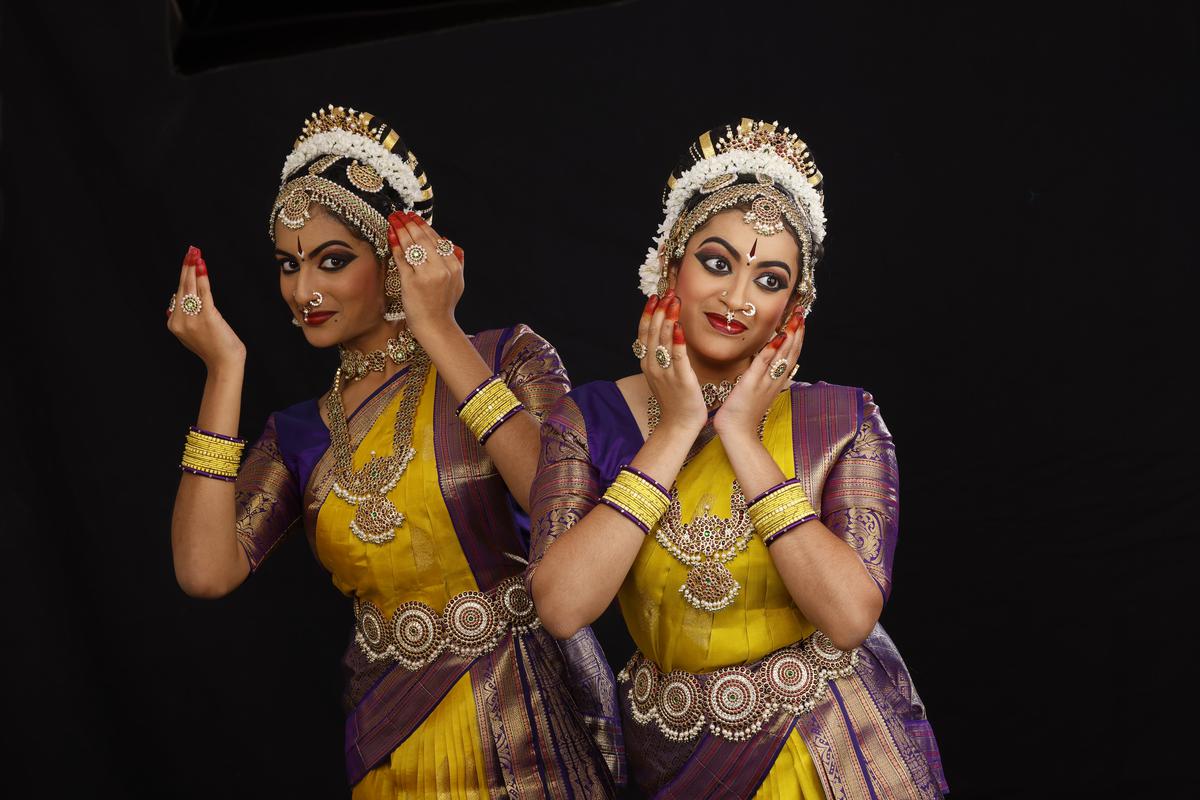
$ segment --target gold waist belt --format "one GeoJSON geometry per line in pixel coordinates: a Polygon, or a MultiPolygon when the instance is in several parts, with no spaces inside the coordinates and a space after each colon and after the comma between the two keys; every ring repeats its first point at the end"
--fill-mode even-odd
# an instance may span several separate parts
{"type": "Polygon", "coordinates": [[[734,741],[748,740],[778,713],[797,715],[811,710],[824,695],[829,680],[852,674],[858,660],[858,648],[848,652],[839,649],[819,630],[803,641],[777,650],[753,665],[723,668],[710,673],[695,674],[678,670],[665,674],[638,650],[618,675],[618,684],[633,684],[628,690],[632,716],[637,723],[645,725],[655,723],[664,736],[675,741],[685,741],[697,737],[706,725],[713,734],[734,741]]]}
{"type": "Polygon", "coordinates": [[[467,591],[452,597],[440,614],[424,603],[412,601],[404,603],[394,610],[389,619],[372,603],[355,598],[354,606],[356,621],[355,640],[370,662],[391,658],[410,670],[417,670],[432,662],[447,650],[462,658],[474,658],[493,649],[508,631],[522,632],[540,625],[533,604],[520,575],[505,580],[488,592],[467,591]]]}

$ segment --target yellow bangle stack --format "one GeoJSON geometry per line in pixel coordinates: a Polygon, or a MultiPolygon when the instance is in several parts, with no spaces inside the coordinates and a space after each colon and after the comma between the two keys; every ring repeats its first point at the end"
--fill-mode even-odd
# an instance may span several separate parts
{"type": "Polygon", "coordinates": [[[629,466],[624,465],[599,501],[613,508],[624,515],[640,527],[648,535],[667,510],[671,501],[669,492],[660,484],[644,473],[629,466]]]}
{"type": "Polygon", "coordinates": [[[780,536],[804,523],[818,518],[799,480],[793,479],[784,482],[762,493],[748,506],[747,511],[752,525],[768,547],[780,536]]]}
{"type": "Polygon", "coordinates": [[[194,426],[188,432],[180,465],[181,469],[192,474],[228,481],[235,481],[247,440],[206,432],[194,426]]]}
{"type": "Polygon", "coordinates": [[[470,393],[455,412],[482,446],[495,430],[523,407],[520,401],[507,386],[499,375],[490,378],[470,393]]]}

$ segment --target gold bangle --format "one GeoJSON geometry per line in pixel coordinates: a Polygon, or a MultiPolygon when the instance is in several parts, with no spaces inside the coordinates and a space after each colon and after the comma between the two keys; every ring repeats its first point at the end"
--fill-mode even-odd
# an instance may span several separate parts
{"type": "Polygon", "coordinates": [[[520,401],[504,382],[499,375],[490,378],[470,393],[455,412],[482,446],[498,427],[523,407],[520,401]]]}
{"type": "Polygon", "coordinates": [[[670,506],[670,494],[665,488],[644,473],[629,466],[624,465],[599,501],[608,505],[624,515],[640,527],[648,535],[670,506]]]}
{"type": "Polygon", "coordinates": [[[246,442],[239,439],[211,434],[192,427],[188,433],[185,441],[183,453],[179,466],[186,471],[208,477],[230,480],[236,477],[246,442]]]}
{"type": "Polygon", "coordinates": [[[747,508],[751,523],[762,538],[765,544],[769,545],[781,535],[805,522],[815,519],[817,515],[800,482],[794,479],[773,487],[757,497],[747,508]]]}

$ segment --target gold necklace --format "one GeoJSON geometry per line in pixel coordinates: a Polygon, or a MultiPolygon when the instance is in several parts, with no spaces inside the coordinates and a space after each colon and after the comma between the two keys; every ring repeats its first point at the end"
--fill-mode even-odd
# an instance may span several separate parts
{"type": "MultiPolygon", "coordinates": [[[[682,523],[682,509],[676,485],[671,488],[671,503],[655,531],[655,540],[689,569],[686,580],[679,590],[686,602],[697,609],[715,612],[725,608],[733,603],[741,587],[725,565],[746,549],[755,532],[747,512],[746,498],[736,478],[732,484],[729,519],[712,515],[710,503],[703,506],[701,514],[688,523],[682,523]]],[[[661,406],[652,393],[648,399],[648,428],[653,433],[661,417],[661,406]]],[[[765,413],[758,427],[758,435],[761,441],[767,418],[765,413]]]]}
{"type": "Polygon", "coordinates": [[[397,337],[388,339],[384,348],[366,353],[339,345],[340,363],[340,371],[350,382],[361,379],[371,372],[382,372],[385,368],[388,357],[397,365],[401,365],[415,355],[420,346],[407,330],[400,332],[397,337]]]}
{"type": "Polygon", "coordinates": [[[349,527],[352,533],[364,543],[382,544],[395,538],[395,530],[403,524],[405,517],[386,496],[398,483],[416,452],[411,443],[416,412],[430,369],[430,360],[423,350],[417,347],[406,357],[410,364],[394,425],[392,454],[378,457],[372,450],[368,462],[359,470],[354,470],[347,422],[341,396],[342,369],[337,370],[328,401],[331,445],[334,451],[337,475],[332,491],[356,510],[349,527]]]}
{"type": "Polygon", "coordinates": [[[701,385],[702,396],[707,407],[711,409],[716,405],[725,401],[735,386],[739,383],[742,376],[739,374],[732,382],[728,380],[722,380],[719,384],[709,383],[705,383],[701,385]]]}

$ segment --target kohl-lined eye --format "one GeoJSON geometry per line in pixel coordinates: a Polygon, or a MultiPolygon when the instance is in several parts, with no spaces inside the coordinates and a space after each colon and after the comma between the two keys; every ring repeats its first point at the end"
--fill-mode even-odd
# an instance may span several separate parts
{"type": "Polygon", "coordinates": [[[299,266],[294,259],[277,259],[277,263],[282,273],[287,274],[291,274],[299,271],[299,266]]]}
{"type": "Polygon", "coordinates": [[[788,282],[776,273],[766,272],[755,279],[755,282],[764,289],[771,292],[780,291],[787,288],[788,282]]]}
{"type": "Polygon", "coordinates": [[[336,271],[344,268],[357,257],[352,254],[332,253],[325,256],[320,263],[320,268],[329,271],[336,271]]]}
{"type": "Polygon", "coordinates": [[[696,253],[695,256],[705,268],[711,272],[719,274],[727,274],[730,270],[730,265],[728,259],[718,254],[706,253],[696,253]]]}

